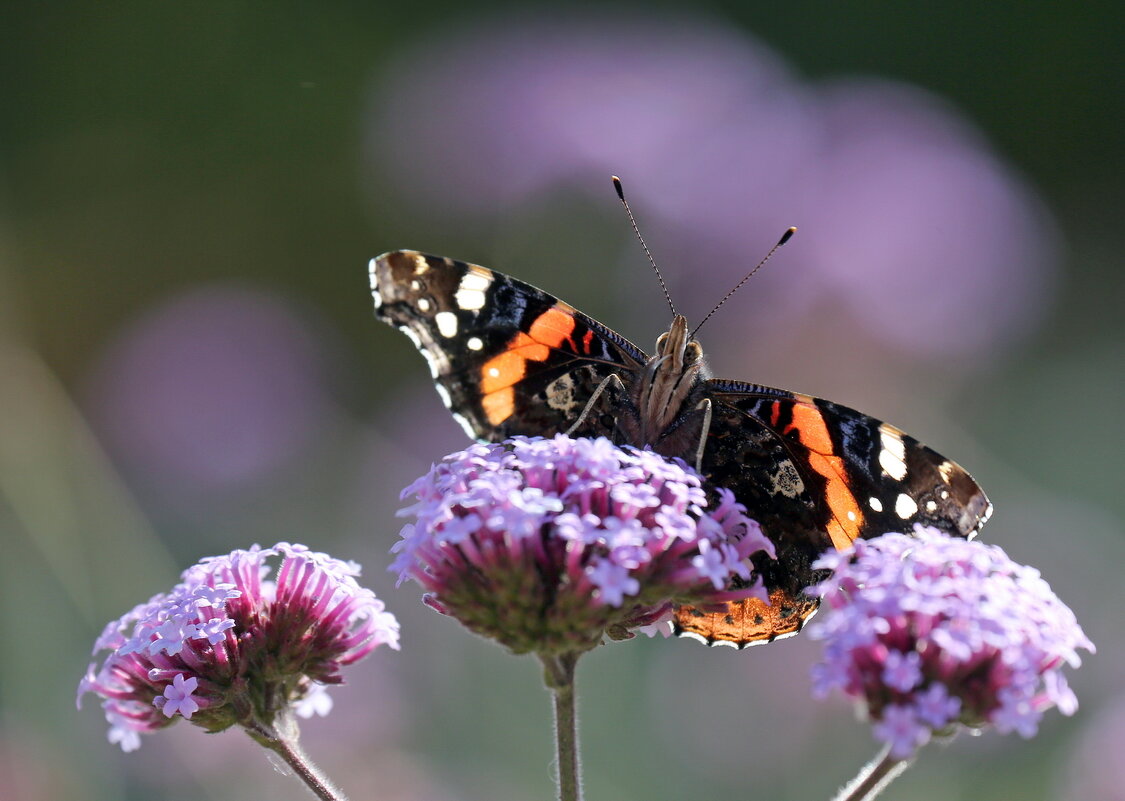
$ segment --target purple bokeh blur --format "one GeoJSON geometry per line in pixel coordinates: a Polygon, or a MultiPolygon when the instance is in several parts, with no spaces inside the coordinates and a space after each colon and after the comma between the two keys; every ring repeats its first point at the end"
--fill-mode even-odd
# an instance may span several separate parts
{"type": "Polygon", "coordinates": [[[219,496],[258,485],[299,456],[333,411],[327,383],[326,352],[313,326],[291,304],[270,293],[240,285],[212,285],[190,290],[146,311],[109,344],[91,375],[92,417],[105,444],[139,483],[165,498],[185,500],[219,496]]]}
{"type": "Polygon", "coordinates": [[[422,42],[386,69],[372,97],[368,149],[372,167],[398,184],[402,198],[450,220],[500,220],[514,209],[559,190],[608,194],[608,174],[622,175],[635,208],[662,239],[677,302],[704,310],[731,287],[790,224],[803,228],[787,251],[784,275],[757,280],[752,314],[728,315],[715,328],[741,342],[783,322],[839,314],[907,357],[978,357],[1000,349],[1040,320],[1059,251],[1054,225],[1032,190],[993,152],[980,134],[951,105],[915,86],[862,77],[819,83],[799,80],[779,55],[753,38],[696,18],[648,17],[645,21],[592,14],[501,19],[422,42]]]}

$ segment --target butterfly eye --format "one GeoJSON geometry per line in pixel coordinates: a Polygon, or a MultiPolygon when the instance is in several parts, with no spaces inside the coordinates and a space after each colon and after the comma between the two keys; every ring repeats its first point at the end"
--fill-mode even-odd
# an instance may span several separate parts
{"type": "Polygon", "coordinates": [[[684,359],[686,364],[693,364],[697,362],[702,361],[703,357],[702,347],[694,339],[686,345],[685,350],[684,359]]]}

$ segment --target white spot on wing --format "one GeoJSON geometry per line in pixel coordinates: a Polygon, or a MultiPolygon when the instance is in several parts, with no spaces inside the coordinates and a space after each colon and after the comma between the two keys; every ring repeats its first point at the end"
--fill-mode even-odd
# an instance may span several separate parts
{"type": "Polygon", "coordinates": [[[872,510],[876,512],[883,512],[883,507],[882,502],[877,497],[871,497],[869,500],[869,504],[872,510]]]}
{"type": "Polygon", "coordinates": [[[491,367],[488,371],[489,377],[496,378],[500,376],[500,370],[495,367],[491,367]]]}
{"type": "Polygon", "coordinates": [[[442,384],[435,384],[435,388],[444,405],[448,408],[452,408],[452,400],[448,391],[442,384]]]}
{"type": "Polygon", "coordinates": [[[882,447],[879,454],[879,462],[882,469],[888,476],[897,481],[903,480],[908,472],[905,462],[905,446],[900,432],[883,423],[879,428],[882,447]]]}
{"type": "Polygon", "coordinates": [[[424,312],[429,312],[431,308],[431,302],[426,298],[419,298],[417,301],[417,306],[420,311],[424,312]]]}
{"type": "Polygon", "coordinates": [[[428,263],[422,254],[415,254],[414,257],[415,265],[414,274],[419,276],[424,274],[429,271],[430,268],[428,263]]]}
{"type": "Polygon", "coordinates": [[[930,500],[926,502],[925,508],[927,513],[932,513],[937,510],[937,506],[936,501],[930,500]]]}
{"type": "Polygon", "coordinates": [[[492,282],[493,278],[491,274],[481,271],[470,269],[463,276],[459,285],[460,289],[475,291],[484,291],[489,287],[492,282]]]}
{"type": "Polygon", "coordinates": [[[466,347],[471,350],[478,351],[483,348],[483,342],[479,337],[473,336],[466,341],[466,347]]]}
{"type": "Polygon", "coordinates": [[[897,496],[895,507],[895,512],[900,518],[904,520],[908,519],[916,514],[918,510],[917,503],[908,494],[902,493],[897,496]]]}
{"type": "Polygon", "coordinates": [[[457,334],[458,328],[458,322],[456,314],[447,311],[437,312],[434,319],[440,334],[446,338],[452,338],[457,334]]]}
{"type": "Polygon", "coordinates": [[[454,295],[455,301],[459,309],[467,311],[477,311],[484,307],[486,302],[486,291],[493,281],[493,275],[481,270],[469,269],[462,277],[457,290],[454,295]]]}
{"type": "Polygon", "coordinates": [[[458,308],[465,311],[477,311],[484,307],[486,302],[486,296],[484,291],[460,289],[455,293],[454,298],[458,308]]]}

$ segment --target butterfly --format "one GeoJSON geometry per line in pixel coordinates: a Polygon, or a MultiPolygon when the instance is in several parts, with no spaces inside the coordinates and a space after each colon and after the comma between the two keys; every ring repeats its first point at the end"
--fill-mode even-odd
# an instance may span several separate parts
{"type": "Polygon", "coordinates": [[[963,537],[973,537],[991,514],[991,503],[968,472],[895,427],[847,407],[800,393],[710,376],[700,344],[690,335],[686,319],[677,314],[650,356],[622,336],[550,294],[507,275],[474,264],[403,249],[370,260],[370,278],[376,316],[406,334],[425,358],[440,397],[470,438],[496,442],[515,435],[605,436],[618,443],[645,446],[695,465],[707,482],[730,489],[775,545],[777,559],[760,569],[771,603],[755,599],[732,602],[719,612],[680,605],[673,614],[676,633],[709,643],[743,647],[797,634],[819,603],[803,591],[824,576],[811,565],[828,548],[847,549],[853,541],[924,524],[963,537]]]}

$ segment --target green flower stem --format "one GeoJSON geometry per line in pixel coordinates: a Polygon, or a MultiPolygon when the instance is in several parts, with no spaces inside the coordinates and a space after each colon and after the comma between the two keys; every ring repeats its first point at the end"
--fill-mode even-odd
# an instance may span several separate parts
{"type": "Polygon", "coordinates": [[[287,711],[270,728],[259,724],[244,727],[248,734],[257,742],[280,756],[320,801],[347,801],[346,796],[328,780],[327,776],[309,759],[299,744],[299,735],[298,728],[291,712],[287,711]]]}
{"type": "Polygon", "coordinates": [[[542,655],[545,672],[545,680],[554,697],[556,743],[557,751],[559,801],[582,801],[580,774],[574,677],[578,653],[569,653],[556,656],[542,655]]]}
{"type": "Polygon", "coordinates": [[[896,778],[912,764],[913,758],[903,759],[890,757],[890,745],[886,745],[878,755],[861,770],[859,774],[838,792],[832,801],[872,801],[896,778]]]}

